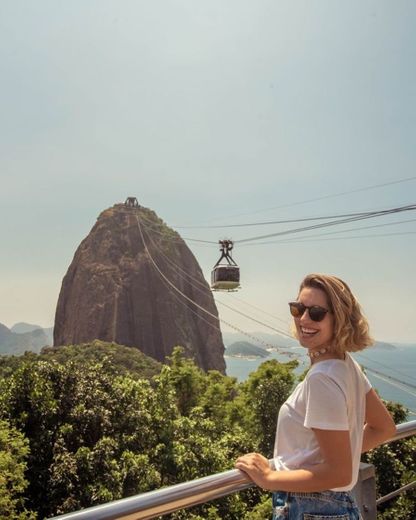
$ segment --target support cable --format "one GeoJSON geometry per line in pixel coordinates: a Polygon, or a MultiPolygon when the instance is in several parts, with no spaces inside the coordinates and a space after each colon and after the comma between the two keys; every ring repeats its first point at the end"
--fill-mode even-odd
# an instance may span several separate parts
{"type": "Polygon", "coordinates": [[[154,267],[173,290],[175,291],[188,301],[193,304],[198,308],[208,315],[216,320],[221,322],[225,324],[231,328],[260,343],[264,345],[268,348],[271,348],[279,351],[289,357],[295,357],[295,353],[287,351],[281,351],[282,348],[264,341],[246,332],[226,321],[216,316],[206,309],[190,298],[179,289],[165,276],[156,263],[150,253],[146,243],[144,237],[139,217],[136,214],[136,217],[143,244],[148,257],[154,267]]]}
{"type": "Polygon", "coordinates": [[[217,331],[221,332],[221,331],[220,327],[219,327],[202,316],[195,310],[191,307],[189,306],[187,302],[182,300],[176,293],[172,291],[172,289],[162,277],[158,271],[158,275],[159,275],[162,282],[169,291],[171,294],[175,299],[177,301],[182,305],[183,305],[198,318],[217,331]]]}
{"type": "Polygon", "coordinates": [[[342,218],[365,215],[374,212],[373,211],[369,212],[359,212],[333,215],[312,217],[306,217],[294,219],[275,220],[271,221],[258,222],[235,224],[214,225],[210,226],[174,226],[175,228],[182,229],[212,229],[225,228],[244,227],[248,227],[269,225],[290,223],[303,222],[334,219],[342,218]]]}
{"type": "MultiPolygon", "coordinates": [[[[361,353],[364,351],[358,351],[360,352],[356,352],[356,356],[364,358],[366,360],[381,366],[381,367],[397,374],[402,377],[404,377],[415,383],[415,385],[409,385],[416,389],[416,384],[416,380],[404,372],[401,371],[393,368],[377,360],[371,358],[361,353]]],[[[403,383],[405,383],[401,380],[398,380],[403,383]]]]}
{"type": "MultiPolygon", "coordinates": [[[[140,219],[136,216],[138,225],[145,250],[154,267],[165,282],[180,295],[192,304],[217,321],[225,324],[231,328],[256,341],[264,345],[290,357],[295,357],[302,358],[302,355],[286,351],[282,351],[282,347],[273,345],[258,338],[242,330],[228,322],[216,316],[190,298],[181,291],[165,276],[156,263],[150,253],[144,238],[143,231],[140,223],[140,219]]],[[[376,370],[363,365],[365,369],[377,376],[389,384],[415,397],[416,397],[416,394],[405,388],[407,386],[416,389],[416,385],[409,384],[398,380],[393,377],[376,370]]],[[[267,326],[267,325],[221,302],[219,302],[244,316],[267,326]]],[[[270,327],[269,327],[281,334],[284,332],[270,327]]],[[[291,337],[288,333],[284,333],[286,336],[291,337]]],[[[412,413],[416,413],[412,410],[410,410],[412,413]]],[[[149,236],[149,239],[153,242],[149,236]]]]}
{"type": "MultiPolygon", "coordinates": [[[[362,230],[393,226],[416,221],[416,219],[408,219],[395,222],[385,223],[346,229],[313,235],[309,235],[306,237],[297,237],[274,241],[260,242],[253,245],[280,244],[285,244],[306,242],[315,241],[316,239],[325,240],[331,240],[330,238],[326,239],[322,239],[319,237],[326,237],[326,236],[358,231],[362,230]]],[[[335,240],[343,239],[360,238],[383,236],[410,234],[415,234],[414,230],[409,232],[397,233],[391,233],[371,235],[346,236],[336,237],[332,238],[335,240]]]]}
{"type": "MultiPolygon", "coordinates": [[[[271,207],[249,212],[230,215],[220,218],[227,218],[225,219],[236,217],[257,214],[273,210],[297,206],[317,201],[329,199],[360,192],[368,191],[388,186],[412,181],[416,180],[416,176],[409,177],[384,183],[373,185],[368,186],[347,191],[341,192],[336,193],[304,200],[292,203],[285,204],[277,206],[271,207]]],[[[213,220],[220,220],[217,218],[213,220]]]]}
{"type": "Polygon", "coordinates": [[[263,314],[268,316],[281,322],[288,326],[288,320],[285,320],[258,307],[237,297],[234,295],[230,295],[231,298],[236,300],[246,305],[255,309],[263,314]]]}
{"type": "Polygon", "coordinates": [[[215,301],[237,313],[251,320],[268,328],[273,331],[285,336],[286,337],[293,339],[293,337],[288,333],[268,325],[263,322],[256,319],[226,304],[215,299],[215,301]]]}
{"type": "Polygon", "coordinates": [[[411,235],[416,234],[416,231],[411,231],[407,232],[383,233],[365,235],[347,236],[327,238],[318,238],[314,239],[310,238],[298,239],[286,240],[267,242],[245,244],[239,247],[247,247],[264,245],[275,244],[300,244],[310,242],[333,241],[345,240],[362,239],[368,238],[389,237],[393,237],[407,235],[411,235]]]}
{"type": "Polygon", "coordinates": [[[412,396],[412,397],[416,397],[416,393],[413,392],[407,389],[406,386],[411,386],[413,385],[409,385],[399,384],[402,382],[397,382],[397,380],[396,379],[381,372],[370,368],[364,365],[362,365],[364,369],[371,373],[380,379],[394,387],[395,387],[412,396]]]}
{"type": "Polygon", "coordinates": [[[291,229],[270,234],[257,236],[240,240],[236,240],[233,242],[240,244],[277,236],[281,236],[285,235],[298,233],[326,227],[331,227],[336,225],[368,219],[406,211],[411,211],[416,210],[416,204],[409,205],[371,213],[364,216],[347,218],[314,225],[291,229]]]}
{"type": "MultiPolygon", "coordinates": [[[[407,205],[383,210],[359,213],[355,216],[333,220],[326,222],[298,228],[294,228],[287,230],[248,238],[234,241],[236,243],[241,244],[245,244],[250,242],[278,236],[283,236],[322,228],[335,226],[341,224],[379,217],[406,211],[411,211],[416,210],[416,204],[407,205]]],[[[161,235],[174,242],[179,242],[183,240],[199,243],[209,244],[213,244],[217,245],[217,242],[189,237],[166,237],[166,234],[154,229],[154,232],[161,235]]],[[[148,221],[149,226],[155,227],[155,224],[144,217],[144,220],[148,221]]]]}
{"type": "MultiPolygon", "coordinates": [[[[155,243],[151,237],[147,235],[154,248],[158,250],[158,254],[162,256],[180,278],[187,280],[193,288],[200,292],[200,293],[205,294],[206,284],[201,282],[197,279],[188,273],[167,256],[155,243]],[[189,279],[193,280],[197,286],[190,282],[189,279]],[[180,275],[182,271],[183,275],[180,275]]],[[[251,316],[240,311],[231,306],[226,304],[218,299],[214,298],[216,302],[245,317],[279,334],[287,337],[292,338],[292,336],[285,331],[276,328],[261,321],[256,319],[251,316]]]]}

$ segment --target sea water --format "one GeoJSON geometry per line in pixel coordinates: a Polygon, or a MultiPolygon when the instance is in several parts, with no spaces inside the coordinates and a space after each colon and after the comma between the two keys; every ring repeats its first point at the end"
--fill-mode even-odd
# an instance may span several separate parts
{"type": "MultiPolygon", "coordinates": [[[[397,345],[395,349],[386,349],[379,347],[370,347],[361,352],[356,353],[352,355],[364,369],[373,387],[377,389],[383,399],[396,402],[405,406],[409,411],[409,420],[416,418],[416,345],[409,345],[403,346],[397,345]]],[[[226,367],[227,375],[235,377],[240,381],[246,380],[251,372],[256,370],[262,362],[272,359],[276,359],[282,362],[287,362],[295,357],[300,363],[294,372],[299,376],[309,365],[309,360],[305,354],[305,349],[301,346],[286,350],[292,352],[294,356],[290,356],[274,351],[270,352],[270,356],[266,358],[258,358],[252,359],[232,357],[226,357],[226,367]]]]}

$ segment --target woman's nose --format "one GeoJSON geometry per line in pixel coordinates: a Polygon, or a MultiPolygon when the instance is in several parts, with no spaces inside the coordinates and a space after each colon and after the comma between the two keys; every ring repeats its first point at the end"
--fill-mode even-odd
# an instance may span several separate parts
{"type": "Polygon", "coordinates": [[[301,323],[302,322],[306,321],[310,321],[309,312],[309,311],[306,307],[303,313],[300,318],[301,323]]]}

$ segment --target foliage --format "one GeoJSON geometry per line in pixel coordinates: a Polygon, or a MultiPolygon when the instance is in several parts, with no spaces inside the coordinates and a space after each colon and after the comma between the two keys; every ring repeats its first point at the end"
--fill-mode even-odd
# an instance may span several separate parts
{"type": "MultiPolygon", "coordinates": [[[[99,342],[88,345],[45,349],[41,355],[28,354],[18,359],[11,357],[0,362],[0,510],[0,517],[5,517],[1,508],[11,512],[6,518],[33,519],[32,509],[42,519],[165,486],[206,476],[233,468],[235,459],[241,454],[257,450],[271,457],[278,411],[293,387],[295,363],[280,364],[276,360],[266,361],[243,384],[216,371],[203,372],[177,346],[165,365],[148,363],[137,350],[99,342]]],[[[169,515],[170,520],[192,519],[229,520],[262,520],[271,517],[271,496],[254,487],[242,492],[169,515]]],[[[378,492],[381,496],[415,479],[416,440],[409,439],[377,448],[364,457],[375,465],[378,478],[378,492]]],[[[406,520],[416,517],[414,490],[380,508],[380,518],[406,520]]],[[[399,405],[388,404],[397,424],[406,419],[406,410],[399,405]]]]}
{"type": "Polygon", "coordinates": [[[272,518],[272,505],[271,494],[265,493],[262,497],[260,502],[245,516],[244,520],[264,520],[272,518]]]}
{"type": "MultiPolygon", "coordinates": [[[[0,409],[2,416],[6,418],[28,438],[30,445],[27,476],[29,480],[28,502],[42,517],[70,510],[73,504],[80,507],[124,496],[131,488],[131,474],[137,461],[131,458],[130,453],[148,453],[159,441],[154,433],[159,416],[153,391],[148,381],[119,376],[114,377],[111,365],[86,363],[82,366],[72,362],[62,365],[55,362],[40,361],[21,365],[11,377],[0,382],[1,391],[0,409]]],[[[146,479],[139,482],[132,492],[143,491],[159,483],[158,471],[148,464],[146,479]]]]}
{"type": "MultiPolygon", "coordinates": [[[[0,380],[0,417],[6,419],[28,439],[30,452],[27,456],[27,478],[29,483],[26,493],[28,505],[42,517],[53,516],[170,484],[188,480],[232,468],[235,460],[240,454],[257,448],[258,439],[235,419],[253,413],[238,382],[215,371],[204,373],[177,348],[159,373],[150,380],[140,379],[140,373],[125,371],[126,359],[118,366],[114,361],[125,357],[124,347],[111,346],[106,356],[104,346],[95,344],[91,347],[68,347],[60,353],[49,349],[38,356],[23,356],[19,363],[12,360],[12,370],[0,380]]],[[[230,519],[242,516],[259,501],[260,491],[251,491],[196,508],[191,514],[230,519]]]]}
{"type": "Polygon", "coordinates": [[[0,356],[0,377],[9,377],[20,366],[27,363],[43,361],[48,362],[56,362],[60,364],[65,364],[70,361],[80,365],[93,362],[98,363],[107,362],[109,367],[111,366],[114,373],[119,375],[128,374],[133,377],[138,378],[144,378],[148,379],[160,372],[161,364],[155,360],[144,354],[138,349],[133,347],[128,347],[98,340],[95,340],[90,343],[57,347],[43,347],[39,355],[29,351],[20,356],[0,356]]]}
{"type": "Polygon", "coordinates": [[[259,439],[259,451],[269,458],[272,456],[278,413],[281,406],[288,397],[293,387],[295,379],[292,371],[297,365],[297,361],[283,364],[274,359],[265,362],[258,367],[257,371],[251,373],[247,381],[244,386],[244,391],[246,399],[246,407],[249,412],[248,416],[250,423],[246,425],[252,432],[253,437],[259,439]]]}
{"type": "Polygon", "coordinates": [[[95,340],[89,343],[78,345],[71,345],[63,347],[44,347],[41,352],[40,359],[46,360],[54,360],[61,364],[66,364],[69,360],[78,364],[107,362],[107,369],[111,366],[116,374],[122,375],[127,374],[132,377],[136,377],[148,379],[159,373],[161,368],[161,364],[152,358],[144,354],[138,349],[134,347],[127,347],[113,343],[109,343],[98,340],[95,340]]]}
{"type": "MultiPolygon", "coordinates": [[[[411,482],[416,481],[416,439],[413,437],[380,446],[364,455],[363,461],[374,464],[376,470],[377,496],[382,497],[390,493],[411,482]]],[[[396,498],[381,504],[378,509],[378,518],[386,520],[394,519],[399,520],[408,520],[416,518],[416,489],[408,491],[396,498]]],[[[396,424],[406,421],[407,411],[402,405],[396,403],[388,402],[386,404],[396,424]]]]}
{"type": "Polygon", "coordinates": [[[24,474],[26,467],[26,460],[29,450],[27,441],[21,433],[9,425],[8,421],[0,420],[0,517],[16,520],[28,520],[35,519],[36,515],[25,508],[24,494],[27,484],[24,474]]]}

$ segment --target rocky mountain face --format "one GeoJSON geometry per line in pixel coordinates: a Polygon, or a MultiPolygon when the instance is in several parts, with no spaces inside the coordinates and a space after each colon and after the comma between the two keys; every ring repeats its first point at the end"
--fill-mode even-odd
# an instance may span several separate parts
{"type": "Polygon", "coordinates": [[[51,343],[42,327],[31,329],[26,332],[19,333],[14,331],[14,328],[10,329],[4,325],[0,323],[0,354],[15,355],[19,355],[29,350],[36,352],[40,352],[41,348],[51,343]]]}
{"type": "Polygon", "coordinates": [[[139,348],[144,353],[160,361],[172,352],[174,346],[181,345],[203,370],[215,369],[225,373],[224,347],[217,317],[218,313],[210,289],[194,256],[180,236],[166,225],[153,211],[139,206],[134,207],[117,204],[101,213],[90,233],[81,243],[63,280],[56,311],[54,333],[54,346],[85,343],[96,339],[139,348]],[[209,311],[213,316],[204,313],[198,306],[209,311]]]}

